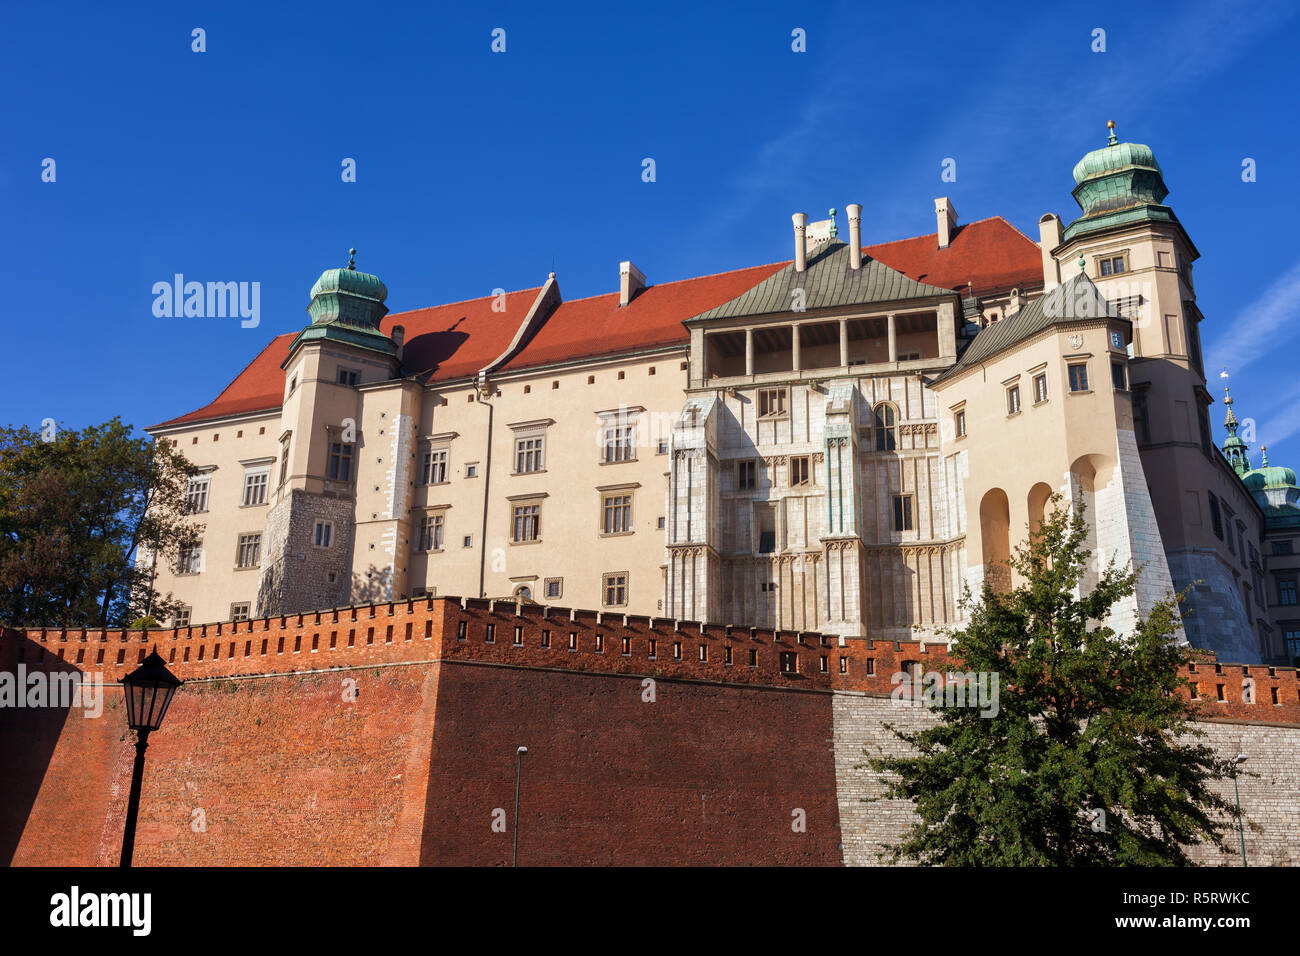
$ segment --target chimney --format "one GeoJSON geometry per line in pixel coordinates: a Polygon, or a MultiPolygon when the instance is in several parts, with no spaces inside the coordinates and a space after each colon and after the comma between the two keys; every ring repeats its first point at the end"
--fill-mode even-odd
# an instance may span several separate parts
{"type": "Polygon", "coordinates": [[[802,272],[806,270],[806,261],[807,255],[805,233],[807,222],[807,215],[803,213],[795,213],[792,217],[794,229],[795,249],[795,272],[802,272]]]}
{"type": "Polygon", "coordinates": [[[1049,291],[1060,284],[1060,267],[1052,252],[1062,243],[1062,224],[1058,215],[1049,213],[1042,216],[1039,221],[1040,235],[1040,244],[1044,274],[1044,291],[1049,291]]]}
{"type": "Polygon", "coordinates": [[[862,205],[854,203],[846,207],[849,223],[850,264],[853,270],[859,270],[862,262],[861,217],[862,205]]]}
{"type": "Polygon", "coordinates": [[[644,274],[629,261],[622,261],[619,266],[620,276],[620,307],[627,306],[634,297],[641,291],[646,288],[646,282],[644,274]]]}
{"type": "Polygon", "coordinates": [[[952,237],[958,223],[957,211],[947,196],[935,198],[935,208],[937,220],[937,231],[938,245],[940,249],[946,248],[950,245],[952,237]]]}
{"type": "Polygon", "coordinates": [[[396,359],[400,362],[403,356],[403,351],[405,332],[404,326],[400,325],[395,325],[392,330],[391,337],[396,347],[396,359]]]}

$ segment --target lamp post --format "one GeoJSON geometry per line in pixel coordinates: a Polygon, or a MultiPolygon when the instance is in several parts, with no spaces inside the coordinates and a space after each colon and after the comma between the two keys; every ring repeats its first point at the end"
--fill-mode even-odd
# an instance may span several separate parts
{"type": "Polygon", "coordinates": [[[519,807],[521,764],[522,756],[528,752],[526,746],[518,746],[517,751],[516,786],[514,824],[514,844],[512,860],[512,867],[517,867],[519,819],[519,807]]]}
{"type": "Polygon", "coordinates": [[[1237,780],[1238,776],[1237,771],[1237,767],[1248,759],[1245,754],[1238,754],[1233,761],[1233,770],[1234,790],[1236,798],[1237,821],[1238,825],[1243,867],[1248,866],[1247,861],[1244,840],[1244,832],[1242,824],[1239,788],[1237,780]]]}
{"type": "Polygon", "coordinates": [[[122,684],[125,694],[129,728],[137,732],[136,751],[126,817],[120,863],[121,867],[131,867],[148,734],[159,727],[175,692],[182,682],[167,669],[163,660],[158,654],[155,646],[153,651],[137,669],[122,678],[122,684]]]}

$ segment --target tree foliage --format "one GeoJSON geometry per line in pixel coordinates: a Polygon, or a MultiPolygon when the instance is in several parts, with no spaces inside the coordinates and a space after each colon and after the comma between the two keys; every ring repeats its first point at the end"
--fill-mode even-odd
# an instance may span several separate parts
{"type": "Polygon", "coordinates": [[[912,746],[911,756],[871,758],[871,768],[892,774],[886,796],[913,800],[919,819],[889,855],[936,865],[1186,865],[1189,848],[1201,840],[1225,850],[1234,806],[1210,788],[1210,782],[1232,775],[1232,765],[1195,740],[1194,705],[1179,692],[1189,682],[1180,675],[1188,650],[1171,642],[1179,626],[1177,595],[1160,602],[1125,635],[1105,625],[1118,602],[1134,594],[1137,575],[1110,562],[1089,594],[1079,588],[1091,556],[1084,544],[1088,531],[1081,508],[1065,508],[1057,495],[1042,523],[1007,563],[1018,572],[1019,585],[999,593],[986,579],[977,603],[965,594],[970,623],[952,636],[962,670],[999,675],[1000,701],[996,716],[987,717],[974,707],[934,707],[938,724],[918,732],[891,731],[912,746]]]}
{"type": "Polygon", "coordinates": [[[26,427],[0,427],[0,621],[29,626],[122,626],[145,614],[168,617],[180,604],[154,591],[154,563],[175,560],[181,546],[196,545],[202,528],[184,515],[184,488],[197,469],[167,442],[133,437],[129,426],[115,418],[108,422],[46,436],[26,427]]]}

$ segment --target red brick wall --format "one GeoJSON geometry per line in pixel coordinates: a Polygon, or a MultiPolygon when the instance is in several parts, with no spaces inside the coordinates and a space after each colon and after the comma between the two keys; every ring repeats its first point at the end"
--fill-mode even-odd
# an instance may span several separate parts
{"type": "MultiPolygon", "coordinates": [[[[186,684],[150,743],[135,857],[138,864],[509,863],[512,842],[516,746],[524,743],[520,863],[837,863],[841,856],[833,758],[831,691],[841,689],[888,695],[906,660],[940,672],[951,666],[944,647],[853,640],[843,649],[830,637],[506,604],[440,598],[238,623],[149,632],[0,631],[0,669],[79,670],[114,684],[155,645],[186,684]],[[645,677],[655,679],[655,702],[643,702],[645,677]],[[492,830],[496,809],[505,811],[505,832],[492,830]],[[344,699],[344,680],[356,680],[356,699],[344,699]],[[801,809],[805,829],[791,827],[801,809]]],[[[105,715],[89,720],[78,710],[0,708],[0,762],[7,770],[0,791],[0,862],[113,865],[117,859],[133,749],[117,687],[108,687],[105,715]]],[[[1188,667],[1207,717],[1238,722],[1300,725],[1300,683],[1293,668],[1254,667],[1255,704],[1243,702],[1241,669],[1204,657],[1188,667]]]]}

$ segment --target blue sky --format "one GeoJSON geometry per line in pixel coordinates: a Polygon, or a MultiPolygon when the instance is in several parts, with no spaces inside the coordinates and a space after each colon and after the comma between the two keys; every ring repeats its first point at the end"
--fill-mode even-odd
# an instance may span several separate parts
{"type": "MultiPolygon", "coordinates": [[[[862,203],[866,243],[934,231],[933,196],[950,195],[964,222],[1000,213],[1035,239],[1040,214],[1075,217],[1070,170],[1082,153],[1105,144],[1105,120],[1115,119],[1121,138],[1151,144],[1164,170],[1172,204],[1203,256],[1194,268],[1211,391],[1220,397],[1218,369],[1228,365],[1239,416],[1253,419],[1274,463],[1300,464],[1300,382],[1296,377],[1300,247],[1293,239],[1300,130],[1293,117],[1299,16],[1286,4],[896,4],[748,4],[707,10],[696,4],[418,5],[316,4],[312,9],[236,3],[8,6],[0,15],[0,65],[7,89],[0,160],[0,253],[9,276],[4,337],[9,356],[0,421],[35,425],[49,417],[75,427],[117,415],[141,427],[208,403],[272,336],[305,325],[308,288],[324,268],[345,265],[349,246],[359,248],[358,266],[385,279],[393,312],[538,285],[554,265],[566,299],[616,290],[618,261],[630,257],[654,283],[789,258],[791,213],[862,203]],[[178,273],[200,281],[261,282],[261,325],[242,329],[237,319],[155,318],[151,286],[178,273]],[[940,182],[941,162],[957,159],[957,182],[940,182]],[[1257,160],[1257,182],[1241,182],[1243,158],[1257,160]],[[207,52],[191,52],[191,29],[205,29],[207,52]],[[341,181],[343,158],[357,160],[357,182],[341,181]],[[807,53],[791,51],[792,29],[806,30],[807,53]],[[492,29],[506,30],[506,53],[491,52],[492,29]],[[56,160],[56,182],[40,181],[44,158],[56,160]],[[641,181],[643,158],[655,159],[656,182],[641,181]],[[1106,52],[1092,52],[1094,28],[1106,30],[1106,52]]],[[[1219,436],[1222,404],[1210,409],[1219,436]]]]}

